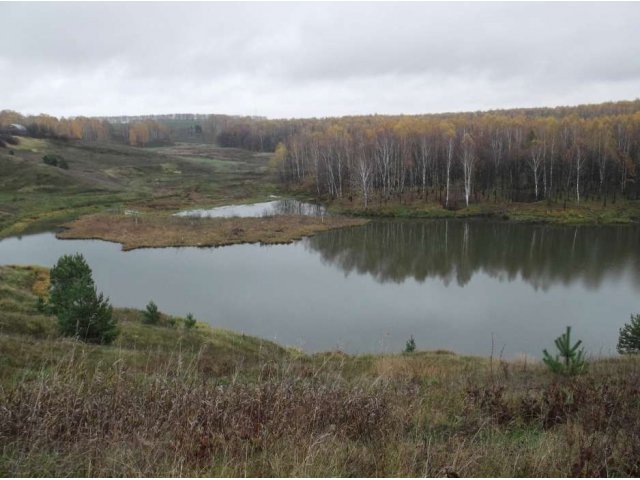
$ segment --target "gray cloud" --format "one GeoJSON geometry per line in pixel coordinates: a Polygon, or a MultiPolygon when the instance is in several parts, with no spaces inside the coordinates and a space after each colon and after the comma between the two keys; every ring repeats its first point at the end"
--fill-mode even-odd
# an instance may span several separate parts
{"type": "Polygon", "coordinates": [[[260,115],[274,117],[338,115],[364,113],[412,113],[580,103],[637,98],[640,94],[640,43],[637,38],[640,10],[639,3],[248,3],[117,3],[1,3],[0,106],[28,113],[46,112],[58,115],[92,115],[182,112],[206,112],[260,115]]]}

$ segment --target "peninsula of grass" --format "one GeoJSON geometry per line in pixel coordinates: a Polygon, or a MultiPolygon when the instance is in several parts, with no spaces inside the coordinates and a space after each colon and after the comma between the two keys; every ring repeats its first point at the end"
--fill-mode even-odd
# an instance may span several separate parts
{"type": "Polygon", "coordinates": [[[59,336],[55,317],[37,311],[37,299],[47,293],[48,271],[41,267],[3,267],[0,273],[0,477],[228,476],[325,477],[373,476],[396,477],[531,477],[600,476],[637,477],[640,473],[640,412],[639,395],[640,359],[636,355],[590,361],[587,373],[574,377],[556,376],[536,361],[508,361],[459,355],[443,351],[387,354],[349,355],[339,352],[311,354],[281,347],[269,341],[200,324],[191,329],[167,314],[155,325],[146,324],[140,310],[114,308],[120,332],[113,346],[94,345],[59,336]]]}
{"type": "Polygon", "coordinates": [[[64,225],[65,229],[56,235],[63,239],[99,239],[122,244],[123,251],[139,248],[198,246],[202,247],[222,246],[245,243],[284,244],[327,230],[362,225],[368,221],[363,219],[332,216],[326,217],[318,217],[291,215],[279,215],[267,217],[195,218],[156,214],[130,216],[115,214],[95,214],[81,217],[64,225]]]}
{"type": "Polygon", "coordinates": [[[610,202],[605,206],[601,200],[583,201],[578,205],[574,202],[550,202],[544,201],[528,203],[522,202],[491,202],[471,203],[468,207],[460,206],[454,209],[448,209],[436,202],[419,200],[387,201],[372,201],[366,209],[359,200],[336,200],[329,204],[329,211],[336,214],[374,218],[423,218],[438,219],[461,218],[486,218],[525,223],[544,223],[574,225],[619,225],[640,223],[640,201],[620,200],[615,203],[610,202]]]}

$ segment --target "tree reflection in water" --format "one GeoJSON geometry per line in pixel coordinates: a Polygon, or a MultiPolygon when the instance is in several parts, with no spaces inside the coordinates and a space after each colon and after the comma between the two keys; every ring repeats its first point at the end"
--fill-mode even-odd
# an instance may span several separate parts
{"type": "Polygon", "coordinates": [[[533,225],[473,220],[447,220],[415,221],[373,221],[362,227],[330,231],[307,239],[305,243],[308,249],[319,252],[323,260],[342,269],[347,274],[354,272],[371,275],[380,282],[402,282],[409,277],[421,282],[428,278],[440,278],[446,285],[454,281],[460,286],[466,285],[476,272],[483,272],[502,281],[511,281],[519,276],[537,289],[546,289],[557,283],[568,285],[581,280],[589,288],[597,288],[604,279],[623,275],[629,272],[636,286],[640,291],[640,227],[600,227],[533,225]]]}

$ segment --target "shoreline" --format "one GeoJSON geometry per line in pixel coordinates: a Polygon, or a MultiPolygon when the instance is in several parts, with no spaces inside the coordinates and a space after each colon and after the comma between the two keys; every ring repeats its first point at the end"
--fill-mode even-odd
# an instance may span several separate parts
{"type": "Polygon", "coordinates": [[[355,202],[335,201],[324,203],[331,213],[359,218],[376,219],[463,219],[494,220],[517,223],[597,226],[598,225],[640,225],[640,201],[626,201],[613,206],[604,207],[598,202],[585,202],[581,205],[549,204],[545,202],[527,203],[487,203],[471,204],[467,207],[454,210],[446,209],[436,202],[418,202],[403,204],[392,202],[385,204],[369,205],[366,209],[355,202]]]}

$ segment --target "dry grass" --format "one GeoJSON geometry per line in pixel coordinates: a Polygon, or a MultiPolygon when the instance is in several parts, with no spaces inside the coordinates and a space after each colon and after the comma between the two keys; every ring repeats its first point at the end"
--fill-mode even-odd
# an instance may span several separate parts
{"type": "MultiPolygon", "coordinates": [[[[384,378],[376,374],[377,366],[350,373],[350,363],[364,360],[356,357],[289,357],[264,363],[260,367],[243,366],[223,375],[202,372],[197,358],[147,363],[147,371],[129,369],[126,352],[110,362],[97,364],[71,347],[50,369],[0,390],[0,475],[16,476],[442,476],[638,476],[640,448],[639,362],[627,361],[617,364],[599,361],[591,373],[575,379],[555,379],[538,367],[491,375],[484,362],[460,376],[439,360],[439,354],[423,353],[402,358],[417,371],[429,374],[407,379],[403,371],[388,370],[384,378]]],[[[454,356],[445,356],[454,363],[465,363],[454,356]]]]}
{"type": "Polygon", "coordinates": [[[252,218],[189,218],[161,215],[147,215],[135,217],[111,214],[98,214],[85,216],[65,225],[66,230],[58,234],[59,239],[99,239],[121,243],[124,250],[149,247],[195,246],[219,246],[243,243],[257,243],[270,244],[289,243],[295,240],[327,230],[364,224],[367,220],[340,217],[277,216],[252,218]]]}
{"type": "Polygon", "coordinates": [[[471,477],[640,476],[640,356],[591,361],[587,374],[574,378],[555,377],[540,363],[495,360],[457,355],[444,351],[407,354],[351,356],[340,352],[307,355],[255,338],[200,326],[194,330],[142,324],[139,311],[116,309],[122,334],[114,347],[91,345],[56,337],[53,318],[36,313],[34,286],[44,281],[40,268],[0,267],[0,400],[0,476],[336,476],[466,476],[471,477]],[[23,326],[30,322],[40,327],[34,331],[23,326]]]}

